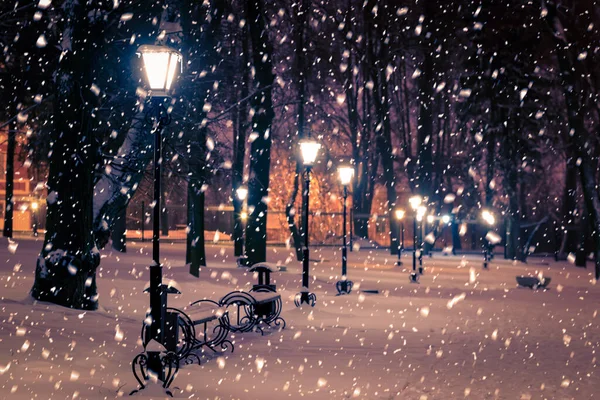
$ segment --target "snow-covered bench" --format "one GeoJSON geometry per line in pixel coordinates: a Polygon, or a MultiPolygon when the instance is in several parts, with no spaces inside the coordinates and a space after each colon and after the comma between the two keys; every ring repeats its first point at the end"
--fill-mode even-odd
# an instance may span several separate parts
{"type": "Polygon", "coordinates": [[[227,310],[223,309],[217,302],[207,299],[202,299],[193,303],[184,311],[169,307],[169,311],[176,313],[178,316],[178,336],[177,353],[180,360],[186,360],[189,364],[195,360],[200,364],[200,359],[196,353],[196,351],[206,347],[215,352],[229,350],[233,353],[234,347],[232,342],[227,339],[229,332],[228,326],[229,326],[227,310]],[[211,330],[207,325],[212,322],[214,326],[211,330]],[[197,326],[202,326],[201,330],[196,329],[197,326]]]}
{"type": "Polygon", "coordinates": [[[286,325],[285,320],[281,318],[282,304],[281,295],[276,292],[276,286],[271,283],[271,273],[279,271],[279,269],[276,265],[268,263],[258,263],[248,270],[252,272],[258,273],[258,283],[254,285],[250,291],[236,291],[228,293],[218,302],[224,309],[229,310],[232,317],[235,313],[235,322],[231,324],[231,319],[226,319],[229,322],[228,329],[233,332],[247,332],[257,329],[263,334],[260,324],[265,324],[269,326],[274,326],[284,329],[286,325]]]}

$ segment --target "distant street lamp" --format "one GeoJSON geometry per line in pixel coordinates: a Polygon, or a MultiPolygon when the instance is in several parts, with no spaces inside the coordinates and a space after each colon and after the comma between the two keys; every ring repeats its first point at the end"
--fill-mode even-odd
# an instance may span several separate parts
{"type": "Polygon", "coordinates": [[[352,281],[347,280],[347,227],[346,229],[347,221],[347,202],[348,192],[347,188],[354,176],[354,168],[349,165],[342,165],[338,167],[338,171],[340,182],[343,186],[343,236],[342,259],[342,275],[341,280],[337,282],[336,286],[339,295],[348,294],[351,292],[353,285],[352,281]]]}
{"type": "Polygon", "coordinates": [[[244,256],[244,225],[247,218],[247,214],[244,207],[245,203],[248,193],[248,187],[241,185],[235,190],[235,194],[241,206],[241,211],[240,209],[239,215],[236,215],[236,224],[240,224],[241,229],[240,231],[242,232],[240,236],[235,238],[236,242],[234,243],[236,256],[238,255],[242,257],[244,256]]]}
{"type": "Polygon", "coordinates": [[[424,225],[423,220],[425,215],[427,211],[427,206],[422,205],[417,208],[417,220],[419,223],[419,230],[420,234],[419,243],[419,274],[422,275],[423,273],[423,235],[424,225]]]}
{"type": "Polygon", "coordinates": [[[410,281],[413,283],[418,283],[418,276],[416,267],[417,255],[417,244],[418,240],[417,221],[418,210],[423,200],[421,196],[415,195],[417,196],[413,196],[409,199],[409,203],[414,213],[413,224],[413,256],[412,271],[410,275],[410,281]]]}
{"type": "Polygon", "coordinates": [[[321,146],[317,141],[313,140],[309,137],[299,143],[301,154],[305,168],[305,186],[303,194],[303,200],[304,206],[303,215],[303,233],[304,237],[303,260],[302,283],[302,289],[295,299],[295,303],[298,308],[303,304],[308,304],[314,306],[316,302],[316,295],[309,292],[309,205],[310,173],[315,162],[321,146]]]}
{"type": "MultiPolygon", "coordinates": [[[[492,242],[486,234],[486,239],[487,243],[484,246],[484,261],[483,268],[487,270],[489,262],[491,259],[491,250],[492,242]]],[[[481,213],[481,217],[488,226],[489,227],[494,226],[496,221],[494,215],[491,211],[484,209],[481,213]]]]}
{"type": "Polygon", "coordinates": [[[398,255],[397,266],[402,266],[402,261],[401,259],[404,248],[404,235],[405,231],[404,224],[405,210],[401,209],[396,209],[395,211],[395,215],[396,219],[400,225],[401,240],[398,244],[398,249],[397,253],[398,255]]]}
{"type": "Polygon", "coordinates": [[[133,372],[140,386],[139,390],[144,389],[148,378],[148,370],[152,371],[163,384],[163,388],[170,394],[169,388],[179,368],[179,360],[176,353],[177,339],[177,313],[167,312],[167,293],[180,293],[176,288],[162,284],[162,267],[160,263],[159,240],[160,235],[159,226],[161,214],[161,179],[162,131],[171,121],[170,110],[165,107],[172,93],[172,88],[182,67],[182,57],[180,53],[166,46],[143,45],[138,48],[138,55],[141,57],[146,78],[145,82],[150,100],[147,116],[152,122],[154,138],[154,160],[153,237],[152,243],[153,251],[153,262],[150,268],[150,286],[147,290],[150,294],[150,313],[144,322],[144,327],[142,331],[142,340],[144,351],[136,356],[132,363],[133,372]]]}
{"type": "Polygon", "coordinates": [[[33,236],[36,237],[38,236],[38,214],[39,204],[36,200],[31,203],[32,215],[32,224],[33,236]]]}

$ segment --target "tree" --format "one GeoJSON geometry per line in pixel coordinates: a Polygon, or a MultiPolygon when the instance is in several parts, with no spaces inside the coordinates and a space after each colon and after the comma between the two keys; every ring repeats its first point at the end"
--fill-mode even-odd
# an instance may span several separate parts
{"type": "Polygon", "coordinates": [[[251,42],[253,64],[255,71],[255,87],[256,91],[251,100],[251,108],[253,108],[251,142],[249,191],[248,198],[249,215],[246,230],[246,254],[251,265],[266,260],[267,224],[267,210],[269,191],[271,136],[271,125],[274,117],[271,88],[274,80],[274,75],[272,71],[272,46],[268,34],[264,4],[262,0],[248,0],[246,4],[246,12],[251,42]]]}
{"type": "Polygon", "coordinates": [[[47,228],[43,248],[37,261],[34,284],[31,293],[34,298],[73,308],[97,309],[96,269],[100,261],[100,255],[95,245],[92,229],[92,204],[94,173],[98,159],[98,144],[94,138],[99,125],[93,114],[99,99],[90,89],[94,83],[94,63],[102,53],[105,24],[102,11],[97,3],[87,4],[73,0],[66,0],[62,6],[63,13],[61,21],[62,37],[62,52],[55,79],[55,116],[48,186],[47,228]],[[73,185],[73,180],[77,181],[78,185],[73,185]]]}

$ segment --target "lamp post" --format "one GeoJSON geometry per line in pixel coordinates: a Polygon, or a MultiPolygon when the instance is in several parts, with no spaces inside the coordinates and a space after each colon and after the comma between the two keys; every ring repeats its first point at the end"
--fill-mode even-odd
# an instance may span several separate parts
{"type": "Polygon", "coordinates": [[[415,195],[417,196],[412,196],[409,200],[409,204],[414,212],[413,225],[413,244],[412,271],[410,274],[410,282],[414,283],[418,283],[418,277],[416,265],[417,259],[417,247],[418,237],[417,224],[418,210],[420,207],[423,200],[421,196],[415,195]]]}
{"type": "Polygon", "coordinates": [[[38,216],[39,204],[36,200],[31,203],[32,215],[32,224],[33,236],[36,237],[38,236],[38,216]]]}
{"type": "Polygon", "coordinates": [[[248,190],[246,186],[242,185],[235,189],[235,195],[237,199],[238,203],[238,207],[241,205],[239,214],[235,216],[235,220],[236,226],[235,228],[238,233],[235,238],[234,249],[235,255],[242,257],[244,256],[244,223],[247,216],[244,205],[248,194],[248,190]]]}
{"type": "Polygon", "coordinates": [[[296,306],[299,307],[303,304],[308,304],[314,307],[316,300],[316,295],[309,292],[309,228],[308,224],[309,216],[309,201],[310,179],[310,172],[316,160],[321,145],[309,137],[299,143],[305,169],[305,186],[303,194],[303,201],[304,205],[303,216],[303,233],[304,237],[303,260],[302,283],[302,289],[295,299],[296,306]]]}
{"type": "Polygon", "coordinates": [[[422,275],[423,273],[423,250],[424,252],[423,243],[423,237],[424,225],[423,220],[425,215],[427,211],[427,206],[422,205],[417,208],[417,220],[419,223],[419,258],[418,256],[419,262],[419,274],[422,275]]]}
{"type": "MultiPolygon", "coordinates": [[[[486,234],[486,240],[487,242],[484,246],[484,261],[483,268],[487,270],[489,262],[491,259],[491,244],[492,246],[491,240],[488,239],[486,234]]],[[[481,213],[481,217],[488,226],[491,227],[495,224],[495,216],[491,211],[484,209],[481,213]]]]}
{"type": "Polygon", "coordinates": [[[349,165],[342,165],[338,167],[338,172],[340,181],[343,186],[343,236],[342,259],[342,273],[341,280],[337,282],[336,287],[338,291],[338,295],[347,294],[351,292],[353,285],[352,281],[347,280],[347,227],[346,229],[347,221],[347,202],[348,192],[347,188],[354,176],[354,168],[349,165]]]}
{"type": "MultiPolygon", "coordinates": [[[[154,134],[154,158],[153,225],[152,250],[153,262],[150,268],[150,287],[146,289],[150,295],[150,311],[145,320],[142,332],[142,340],[144,351],[136,356],[132,363],[132,369],[141,389],[144,389],[148,378],[148,370],[152,371],[163,384],[163,388],[171,395],[169,388],[179,368],[179,360],[176,353],[177,337],[177,314],[167,311],[167,293],[180,293],[176,288],[162,284],[163,273],[160,258],[159,239],[160,235],[161,197],[162,129],[171,122],[170,111],[164,106],[170,97],[172,88],[182,64],[182,57],[180,53],[166,46],[143,45],[138,48],[138,54],[142,60],[150,102],[146,116],[152,123],[152,134],[154,134]]],[[[131,394],[139,391],[134,389],[131,394]]]]}
{"type": "Polygon", "coordinates": [[[397,266],[402,266],[402,261],[401,259],[404,248],[404,235],[405,231],[404,224],[405,210],[401,209],[396,209],[395,211],[395,215],[396,219],[400,225],[401,240],[398,244],[398,249],[397,253],[398,255],[397,266]]]}

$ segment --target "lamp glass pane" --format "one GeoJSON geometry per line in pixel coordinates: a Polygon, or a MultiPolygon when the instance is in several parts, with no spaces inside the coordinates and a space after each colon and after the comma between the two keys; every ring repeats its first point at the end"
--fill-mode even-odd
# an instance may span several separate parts
{"type": "Polygon", "coordinates": [[[248,189],[247,188],[242,186],[236,189],[236,194],[238,198],[238,199],[242,201],[246,199],[248,193],[248,189]]]}
{"type": "Polygon", "coordinates": [[[345,186],[345,185],[349,185],[353,178],[354,174],[354,168],[347,166],[343,166],[338,168],[338,172],[341,184],[345,186]]]}
{"type": "Polygon", "coordinates": [[[170,53],[170,59],[167,77],[166,86],[166,90],[170,90],[173,80],[175,76],[175,73],[179,64],[180,60],[178,55],[174,53],[170,53]]]}
{"type": "Polygon", "coordinates": [[[396,209],[395,212],[396,217],[398,220],[402,220],[403,219],[405,215],[405,211],[401,209],[396,209]]]}
{"type": "Polygon", "coordinates": [[[169,66],[170,52],[144,52],[142,55],[145,69],[147,76],[150,89],[155,90],[164,90],[169,66]]]}
{"type": "Polygon", "coordinates": [[[409,199],[410,206],[411,205],[412,210],[417,210],[420,205],[421,205],[422,201],[422,200],[421,196],[414,196],[409,199]]]}
{"type": "Polygon", "coordinates": [[[300,147],[304,165],[308,166],[312,166],[315,162],[318,154],[319,149],[321,148],[321,144],[317,142],[311,141],[304,141],[300,143],[300,147]]]}

